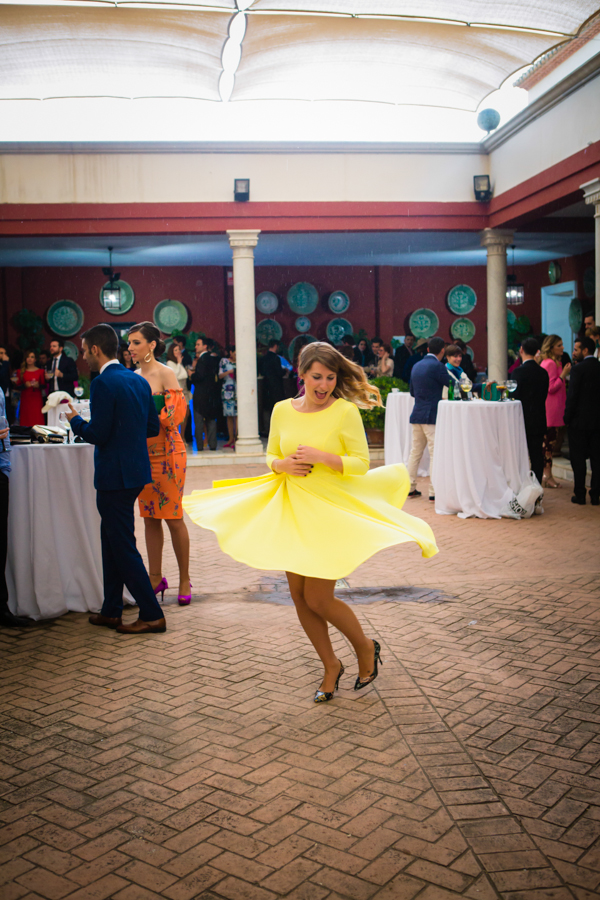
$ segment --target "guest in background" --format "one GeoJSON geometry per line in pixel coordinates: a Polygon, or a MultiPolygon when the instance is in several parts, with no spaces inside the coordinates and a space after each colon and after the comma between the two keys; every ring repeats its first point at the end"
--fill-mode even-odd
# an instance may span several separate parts
{"type": "Polygon", "coordinates": [[[404,343],[396,347],[394,358],[394,368],[393,375],[395,378],[402,379],[404,368],[411,355],[415,339],[411,333],[409,333],[405,336],[404,343]]]}
{"type": "Polygon", "coordinates": [[[366,339],[361,339],[353,350],[353,361],[365,369],[373,362],[374,357],[372,352],[368,345],[366,339]]]}
{"type": "Polygon", "coordinates": [[[188,388],[188,376],[187,371],[183,363],[183,356],[180,345],[177,341],[173,341],[169,347],[167,354],[167,366],[173,370],[186,404],[185,416],[180,429],[180,433],[185,443],[186,440],[186,429],[190,412],[189,404],[192,396],[191,392],[188,388]]]}
{"type": "MultiPolygon", "coordinates": [[[[9,496],[9,477],[11,469],[10,454],[11,450],[9,428],[0,428],[0,627],[15,628],[26,627],[33,624],[32,620],[15,615],[10,610],[8,604],[8,590],[5,574],[7,555],[9,496]]],[[[4,393],[0,393],[0,417],[7,417],[4,393]]]]}
{"type": "Polygon", "coordinates": [[[414,345],[414,351],[405,365],[402,378],[407,384],[410,384],[412,370],[414,366],[424,358],[427,352],[427,340],[424,338],[419,338],[414,345]]]}
{"type": "Polygon", "coordinates": [[[121,345],[119,349],[118,358],[120,362],[124,367],[128,369],[135,370],[136,368],[132,360],[131,354],[127,346],[121,345]]]}
{"type": "Polygon", "coordinates": [[[583,327],[584,335],[587,330],[588,329],[596,327],[595,315],[591,310],[584,315],[583,327]]]}
{"type": "Polygon", "coordinates": [[[585,336],[592,339],[595,345],[594,356],[596,358],[598,358],[600,353],[600,327],[596,326],[592,326],[587,328],[585,332],[585,336]]]}
{"type": "Polygon", "coordinates": [[[391,348],[389,344],[380,343],[377,352],[378,362],[375,371],[375,377],[393,377],[394,367],[394,361],[391,355],[391,348]]]}
{"type": "Polygon", "coordinates": [[[546,369],[536,362],[536,356],[540,348],[537,341],[531,337],[523,340],[519,352],[522,365],[514,370],[513,377],[517,385],[513,398],[521,401],[522,405],[527,444],[531,468],[541,485],[544,472],[544,438],[547,430],[546,403],[549,387],[549,377],[546,369]]]}
{"type": "Polygon", "coordinates": [[[460,364],[461,368],[474,385],[478,375],[477,370],[469,353],[466,344],[461,339],[457,339],[453,342],[460,350],[462,354],[462,360],[460,364]]]}
{"type": "Polygon", "coordinates": [[[562,365],[562,358],[564,351],[563,339],[558,335],[552,334],[545,338],[541,348],[542,366],[547,372],[549,377],[549,389],[546,404],[547,429],[544,444],[545,466],[543,476],[543,485],[553,489],[562,486],[552,477],[552,460],[554,455],[559,455],[565,433],[564,414],[566,399],[566,389],[565,380],[571,369],[571,364],[562,365]]]}
{"type": "Polygon", "coordinates": [[[222,382],[221,391],[223,410],[223,415],[227,418],[228,434],[229,440],[223,447],[230,447],[235,449],[237,414],[236,383],[236,357],[235,346],[228,346],[226,349],[226,355],[221,360],[219,366],[219,378],[222,382]]]}
{"type": "Polygon", "coordinates": [[[279,342],[273,339],[269,341],[267,353],[263,356],[259,363],[259,371],[264,380],[263,385],[263,409],[267,427],[275,404],[285,399],[285,391],[283,381],[283,369],[278,354],[279,342]]]}
{"type": "Polygon", "coordinates": [[[24,427],[30,427],[44,424],[42,389],[45,382],[44,371],[37,366],[35,351],[31,350],[26,353],[20,369],[13,376],[13,380],[16,386],[21,389],[21,395],[19,413],[19,424],[24,427]]]}
{"type": "MultiPolygon", "coordinates": [[[[410,418],[412,429],[412,448],[407,467],[411,483],[411,488],[408,497],[421,497],[421,492],[417,490],[416,482],[418,467],[426,445],[428,446],[430,457],[430,471],[433,472],[433,462],[435,438],[435,427],[439,402],[442,398],[443,388],[449,386],[450,374],[442,362],[445,352],[445,343],[441,337],[434,337],[429,339],[427,346],[427,356],[415,364],[412,370],[410,385],[410,393],[416,399],[410,418]]],[[[429,500],[435,500],[435,492],[433,483],[430,477],[429,490],[429,500]]]]}
{"type": "Polygon", "coordinates": [[[74,388],[78,375],[77,367],[75,361],[64,353],[64,343],[60,340],[54,339],[50,344],[51,364],[49,370],[46,370],[46,378],[49,384],[50,392],[63,391],[74,397],[74,388]]]}
{"type": "Polygon", "coordinates": [[[221,412],[220,386],[218,376],[219,360],[211,354],[214,344],[211,338],[203,336],[196,341],[196,350],[197,356],[192,366],[191,382],[194,386],[193,405],[195,432],[198,453],[204,450],[203,436],[205,433],[210,451],[217,451],[217,419],[221,412]]]}
{"type": "MultiPolygon", "coordinates": [[[[50,355],[49,351],[43,349],[38,354],[37,360],[38,366],[45,373],[49,365],[50,355]]],[[[49,384],[45,377],[44,382],[41,388],[42,394],[42,399],[44,406],[51,389],[49,384]]]]}
{"type": "Polygon", "coordinates": [[[461,365],[463,359],[463,355],[460,347],[455,343],[446,346],[446,367],[449,371],[450,375],[456,386],[460,386],[460,378],[464,371],[461,365]]]}
{"type": "Polygon", "coordinates": [[[581,505],[586,505],[586,460],[590,459],[592,472],[590,490],[590,498],[592,505],[600,505],[600,361],[594,356],[595,344],[591,338],[585,337],[576,340],[572,356],[576,362],[571,375],[564,416],[564,420],[568,428],[570,458],[574,477],[574,492],[572,502],[581,505]]]}
{"type": "Polygon", "coordinates": [[[192,364],[192,357],[190,353],[186,347],[186,337],[179,335],[173,338],[174,342],[178,345],[181,351],[182,355],[182,364],[188,369],[192,364]]]}
{"type": "Polygon", "coordinates": [[[145,485],[138,498],[140,514],[144,520],[150,579],[155,594],[161,593],[163,599],[168,583],[162,572],[162,557],[164,538],[163,519],[168,527],[179,569],[178,605],[189,605],[191,598],[189,571],[189,534],[183,518],[182,498],[185,481],[187,459],[185,445],[179,433],[179,427],[185,419],[187,405],[176,374],[170,366],[161,364],[156,358],[164,353],[165,345],[161,338],[159,329],[151,322],[143,322],[133,327],[128,334],[131,357],[140,367],[137,374],[146,380],[152,389],[153,400],[159,416],[160,432],[158,436],[149,437],[147,441],[153,483],[145,485]]]}
{"type": "Polygon", "coordinates": [[[5,347],[0,345],[0,389],[2,392],[5,399],[5,406],[8,410],[11,384],[11,369],[9,357],[5,347]]]}
{"type": "Polygon", "coordinates": [[[87,423],[77,414],[72,404],[67,414],[74,434],[95,445],[95,472],[94,483],[97,493],[97,507],[101,517],[101,534],[104,589],[104,602],[100,613],[89,617],[90,624],[111,628],[127,634],[159,633],[166,631],[166,623],[135,541],[134,504],[143,487],[151,481],[152,475],[148,454],[147,438],[159,435],[160,427],[151,389],[145,379],[120,365],[117,360],[118,336],[108,324],[98,324],[82,334],[83,357],[92,370],[99,371],[98,377],[92,382],[90,394],[91,420],[87,423]],[[139,619],[131,625],[122,625],[123,587],[128,588],[139,609],[139,619]]]}
{"type": "Polygon", "coordinates": [[[365,370],[369,376],[374,377],[379,359],[379,348],[383,345],[383,341],[381,337],[376,336],[371,339],[371,345],[372,359],[369,364],[365,367],[365,370]]]}

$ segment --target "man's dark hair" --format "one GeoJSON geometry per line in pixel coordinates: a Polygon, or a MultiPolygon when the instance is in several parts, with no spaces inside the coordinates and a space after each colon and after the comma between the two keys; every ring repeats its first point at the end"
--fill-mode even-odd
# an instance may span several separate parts
{"type": "Polygon", "coordinates": [[[119,345],[119,339],[114,329],[109,324],[99,324],[89,329],[82,334],[82,340],[85,340],[87,347],[97,346],[105,357],[112,359],[116,358],[119,345]]]}
{"type": "Polygon", "coordinates": [[[463,355],[462,349],[457,343],[453,343],[446,347],[446,357],[454,356],[459,355],[463,355]]]}
{"type": "Polygon", "coordinates": [[[526,355],[535,357],[535,356],[540,349],[540,345],[536,339],[532,337],[529,337],[524,339],[521,343],[521,347],[526,355]]]}
{"type": "Polygon", "coordinates": [[[354,345],[354,340],[352,335],[346,334],[345,334],[342,339],[341,343],[346,344],[351,347],[355,346],[354,345]]]}
{"type": "Polygon", "coordinates": [[[280,341],[276,339],[271,339],[268,343],[268,348],[269,350],[273,348],[274,347],[278,347],[280,343],[280,341]]]}
{"type": "Polygon", "coordinates": [[[585,348],[588,350],[588,354],[592,356],[594,355],[596,347],[594,340],[590,337],[576,338],[576,343],[580,344],[582,349],[585,348]]]}
{"type": "Polygon", "coordinates": [[[56,342],[59,346],[59,348],[64,349],[64,342],[62,338],[56,337],[51,338],[51,343],[56,342]]]}
{"type": "Polygon", "coordinates": [[[440,337],[433,337],[429,339],[427,346],[428,352],[433,354],[437,356],[442,350],[445,346],[446,342],[440,337]]]}
{"type": "Polygon", "coordinates": [[[376,336],[371,339],[371,344],[376,343],[383,344],[383,340],[381,337],[377,336],[376,336]]]}

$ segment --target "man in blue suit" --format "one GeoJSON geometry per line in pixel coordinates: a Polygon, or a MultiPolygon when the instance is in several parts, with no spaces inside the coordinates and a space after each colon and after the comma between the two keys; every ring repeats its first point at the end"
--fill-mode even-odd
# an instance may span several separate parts
{"type": "Polygon", "coordinates": [[[101,613],[89,617],[90,624],[108,627],[127,634],[159,633],[166,631],[166,622],[135,542],[134,521],[134,503],[142,488],[152,481],[146,438],[158,436],[160,425],[150,386],[146,380],[120,364],[117,359],[118,337],[110,325],[100,324],[86,331],[82,337],[83,356],[91,370],[99,373],[92,383],[90,393],[91,419],[88,424],[76,412],[72,405],[68,415],[73,433],[95,446],[95,486],[97,493],[97,507],[101,517],[101,534],[104,589],[104,601],[101,613]],[[122,625],[123,585],[128,588],[139,608],[139,619],[131,625],[122,625]]]}
{"type": "MultiPolygon", "coordinates": [[[[430,471],[432,473],[435,436],[435,426],[439,401],[442,399],[443,388],[449,385],[450,374],[442,362],[445,351],[445,341],[439,337],[434,337],[428,340],[428,352],[422,361],[416,363],[412,370],[410,384],[410,393],[416,399],[410,418],[412,426],[412,448],[407,467],[411,483],[411,488],[408,497],[421,497],[421,492],[417,490],[416,479],[419,463],[427,444],[430,456],[430,471]]],[[[429,491],[429,498],[432,502],[435,498],[434,486],[430,476],[429,491]]]]}

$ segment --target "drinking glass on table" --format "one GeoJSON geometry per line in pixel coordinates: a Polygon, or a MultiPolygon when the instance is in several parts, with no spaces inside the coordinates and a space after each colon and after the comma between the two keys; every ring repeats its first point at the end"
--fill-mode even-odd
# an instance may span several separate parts
{"type": "MultiPolygon", "coordinates": [[[[9,424],[8,420],[6,416],[0,415],[0,431],[3,431],[9,428],[9,424]]],[[[6,450],[4,439],[2,439],[1,442],[2,447],[2,451],[6,450]]]]}
{"type": "Polygon", "coordinates": [[[460,375],[460,389],[463,394],[463,399],[467,399],[468,395],[472,388],[472,382],[464,372],[460,375]]]}
{"type": "Polygon", "coordinates": [[[76,386],[74,389],[74,392],[77,399],[80,400],[83,395],[84,391],[84,388],[80,386],[76,386]]]}
{"type": "Polygon", "coordinates": [[[497,390],[501,392],[501,401],[503,401],[507,399],[506,389],[506,385],[507,384],[498,382],[496,386],[497,386],[497,390]]]}
{"type": "Polygon", "coordinates": [[[59,414],[59,421],[61,425],[65,428],[67,432],[66,439],[66,444],[70,443],[70,438],[71,434],[70,423],[68,419],[65,411],[61,411],[59,414]]]}
{"type": "MultiPolygon", "coordinates": [[[[506,383],[506,387],[509,393],[512,394],[517,388],[517,382],[513,380],[507,380],[506,383]]],[[[509,399],[513,399],[515,398],[511,398],[509,399]]]]}

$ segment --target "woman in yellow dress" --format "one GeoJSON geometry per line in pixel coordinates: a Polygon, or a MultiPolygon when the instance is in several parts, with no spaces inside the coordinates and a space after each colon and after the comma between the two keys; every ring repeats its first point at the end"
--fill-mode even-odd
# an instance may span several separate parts
{"type": "Polygon", "coordinates": [[[139,365],[137,374],[146,379],[151,387],[161,426],[159,436],[147,440],[152,473],[152,483],[145,486],[139,496],[139,509],[145,524],[145,535],[151,583],[156,594],[161,593],[163,599],[168,583],[162,572],[163,520],[167,522],[179,569],[179,584],[178,599],[179,605],[190,605],[191,591],[189,576],[189,534],[183,518],[182,496],[185,482],[187,460],[186,449],[178,428],[185,420],[188,405],[173,369],[156,361],[155,355],[161,355],[165,348],[158,329],[152,322],[142,322],[131,329],[128,334],[129,348],[133,362],[139,365]]]}
{"type": "Polygon", "coordinates": [[[369,456],[365,433],[357,406],[368,408],[381,404],[378,390],[367,381],[363,370],[326,343],[316,342],[303,347],[298,367],[305,386],[305,395],[276,403],[272,414],[267,454],[271,475],[215,482],[212,490],[194,492],[183,500],[184,507],[194,522],[216,533],[222,549],[235,559],[258,569],[285,570],[299,620],[324,665],[324,677],[314,702],[331,701],[345,668],[333,651],[328,629],[329,623],[342,632],[356,651],[359,671],[354,690],[363,688],[377,677],[381,651],[378,642],[367,638],[352,609],[334,596],[335,583],[380,549],[412,540],[420,544],[424,558],[439,552],[429,525],[401,510],[411,485],[404,465],[386,466],[369,471],[369,456]]]}

